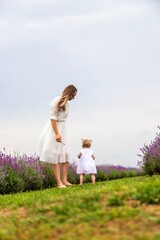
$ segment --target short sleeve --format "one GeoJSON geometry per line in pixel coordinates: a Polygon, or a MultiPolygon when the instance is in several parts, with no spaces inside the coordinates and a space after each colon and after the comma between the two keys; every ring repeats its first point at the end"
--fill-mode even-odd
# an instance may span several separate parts
{"type": "Polygon", "coordinates": [[[92,149],[91,152],[92,156],[94,153],[94,151],[92,149]]]}
{"type": "Polygon", "coordinates": [[[80,152],[83,156],[84,152],[84,149],[82,149],[84,148],[80,149],[80,152]]]}
{"type": "Polygon", "coordinates": [[[58,113],[57,106],[59,98],[60,97],[57,97],[53,99],[50,104],[50,119],[57,120],[58,113]]]}

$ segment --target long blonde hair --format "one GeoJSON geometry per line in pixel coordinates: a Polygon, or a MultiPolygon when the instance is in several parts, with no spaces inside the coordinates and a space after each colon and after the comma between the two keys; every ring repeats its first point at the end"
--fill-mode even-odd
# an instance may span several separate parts
{"type": "Polygon", "coordinates": [[[62,94],[58,103],[57,106],[58,111],[62,111],[61,110],[65,111],[66,109],[66,104],[69,99],[70,95],[71,97],[76,91],[77,93],[77,90],[75,86],[73,85],[68,85],[64,90],[62,93],[62,94]]]}

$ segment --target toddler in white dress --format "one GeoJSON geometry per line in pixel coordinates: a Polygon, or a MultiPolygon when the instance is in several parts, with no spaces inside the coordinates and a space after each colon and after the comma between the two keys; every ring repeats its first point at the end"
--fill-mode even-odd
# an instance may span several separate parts
{"type": "Polygon", "coordinates": [[[96,166],[95,163],[95,157],[92,149],[90,149],[92,140],[87,139],[83,139],[85,140],[82,140],[82,149],[81,149],[79,154],[78,155],[79,161],[78,159],[77,170],[77,174],[81,175],[80,176],[80,185],[84,184],[83,183],[84,175],[86,174],[90,174],[91,176],[92,184],[96,183],[95,182],[95,175],[97,172],[96,166]]]}

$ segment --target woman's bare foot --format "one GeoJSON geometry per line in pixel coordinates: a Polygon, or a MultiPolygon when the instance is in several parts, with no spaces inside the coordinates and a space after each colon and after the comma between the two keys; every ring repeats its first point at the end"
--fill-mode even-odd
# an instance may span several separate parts
{"type": "Polygon", "coordinates": [[[68,182],[64,182],[62,183],[66,186],[72,186],[72,184],[71,183],[67,181],[68,182]]]}
{"type": "Polygon", "coordinates": [[[59,188],[66,188],[66,186],[62,184],[57,186],[59,188]]]}

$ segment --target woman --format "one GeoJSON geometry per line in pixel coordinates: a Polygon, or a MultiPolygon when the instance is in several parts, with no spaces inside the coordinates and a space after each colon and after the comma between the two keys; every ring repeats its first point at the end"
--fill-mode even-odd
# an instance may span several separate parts
{"type": "Polygon", "coordinates": [[[47,162],[52,164],[53,173],[54,173],[56,179],[57,185],[60,188],[64,188],[67,186],[73,185],[72,184],[68,182],[67,177],[68,165],[70,156],[68,144],[66,125],[65,121],[68,115],[69,109],[69,101],[73,99],[76,95],[77,94],[77,90],[75,86],[71,85],[68,85],[64,90],[61,95],[53,99],[50,105],[51,109],[50,119],[45,126],[40,137],[37,148],[37,154],[40,158],[40,161],[47,162]],[[60,177],[60,164],[62,164],[62,180],[60,177]]]}

